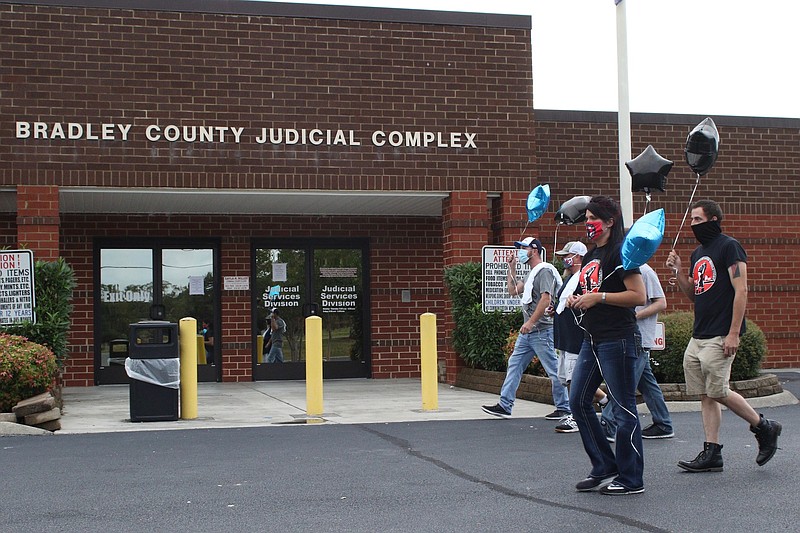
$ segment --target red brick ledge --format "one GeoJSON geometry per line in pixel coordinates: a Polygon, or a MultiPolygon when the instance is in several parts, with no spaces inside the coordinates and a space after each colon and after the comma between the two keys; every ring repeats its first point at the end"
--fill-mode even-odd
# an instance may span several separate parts
{"type": "MultiPolygon", "coordinates": [[[[455,386],[495,394],[499,394],[506,372],[489,371],[470,368],[462,368],[457,375],[455,386]]],[[[777,377],[773,374],[765,374],[751,380],[735,381],[731,382],[731,389],[737,392],[746,398],[762,397],[782,393],[783,389],[777,377]]],[[[542,377],[524,374],[516,395],[520,399],[542,403],[553,404],[550,379],[542,377]]],[[[666,401],[699,401],[700,397],[696,395],[687,395],[685,383],[666,383],[660,385],[666,401]]],[[[636,401],[642,402],[640,396],[636,401]]]]}

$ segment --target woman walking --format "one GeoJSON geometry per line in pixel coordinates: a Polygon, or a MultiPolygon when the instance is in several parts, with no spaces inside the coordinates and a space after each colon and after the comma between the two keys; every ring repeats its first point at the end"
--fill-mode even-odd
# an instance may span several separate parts
{"type": "Polygon", "coordinates": [[[645,304],[646,292],[639,269],[623,270],[620,251],[624,238],[624,226],[619,205],[608,196],[594,196],[589,203],[586,212],[587,235],[597,246],[584,257],[577,290],[568,299],[567,305],[575,310],[585,334],[578,361],[574,369],[570,398],[574,419],[578,426],[584,447],[593,467],[588,477],[575,486],[578,491],[599,491],[610,496],[644,493],[642,438],[635,398],[636,384],[635,364],[642,351],[633,307],[645,304]],[[614,415],[618,425],[615,456],[596,415],[593,402],[595,392],[602,381],[606,382],[609,395],[615,401],[614,415]]]}

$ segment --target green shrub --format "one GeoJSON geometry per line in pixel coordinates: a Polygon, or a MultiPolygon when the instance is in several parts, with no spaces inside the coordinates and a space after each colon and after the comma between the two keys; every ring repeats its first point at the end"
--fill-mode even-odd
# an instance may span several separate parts
{"type": "Polygon", "coordinates": [[[3,326],[0,330],[10,334],[22,336],[34,342],[50,348],[57,358],[58,362],[62,365],[68,354],[67,349],[67,335],[69,330],[72,292],[76,285],[74,271],[63,259],[60,258],[53,262],[35,261],[34,270],[35,276],[36,324],[25,322],[18,324],[3,326]]]}
{"type": "Polygon", "coordinates": [[[507,314],[498,311],[483,313],[481,306],[481,264],[472,262],[451,266],[445,270],[445,281],[448,287],[452,303],[452,311],[455,324],[452,341],[456,351],[469,366],[489,370],[503,370],[505,366],[505,358],[503,348],[507,341],[509,331],[520,327],[522,323],[522,312],[507,314]]]}
{"type": "Polygon", "coordinates": [[[0,412],[9,412],[18,402],[49,390],[58,371],[58,366],[55,355],[46,347],[30,341],[23,337],[0,333],[0,412]]]}
{"type": "MultiPolygon", "coordinates": [[[[661,351],[650,351],[653,372],[657,380],[662,383],[681,383],[685,381],[683,370],[683,354],[692,336],[694,316],[692,312],[677,312],[662,315],[658,318],[665,323],[665,349],[661,351]]],[[[741,338],[739,347],[731,369],[731,380],[736,381],[755,378],[759,375],[761,364],[766,355],[766,340],[762,331],[755,323],[748,319],[746,326],[746,333],[741,338]]]]}

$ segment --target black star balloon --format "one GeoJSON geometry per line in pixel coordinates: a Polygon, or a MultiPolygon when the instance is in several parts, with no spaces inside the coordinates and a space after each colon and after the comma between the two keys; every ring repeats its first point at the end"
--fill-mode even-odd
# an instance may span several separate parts
{"type": "Polygon", "coordinates": [[[706,118],[695,127],[688,135],[685,150],[685,158],[688,165],[699,175],[705,175],[711,168],[717,159],[719,143],[719,134],[715,124],[711,118],[706,118]]]}
{"type": "Polygon", "coordinates": [[[585,212],[591,198],[590,196],[576,196],[561,205],[555,215],[555,220],[561,224],[572,225],[585,220],[586,216],[585,212]]]}
{"type": "Polygon", "coordinates": [[[653,190],[658,190],[665,193],[666,179],[674,164],[673,162],[660,156],[653,147],[652,145],[648,145],[646,149],[638,156],[625,164],[632,178],[632,191],[635,192],[643,191],[649,194],[653,190]]]}

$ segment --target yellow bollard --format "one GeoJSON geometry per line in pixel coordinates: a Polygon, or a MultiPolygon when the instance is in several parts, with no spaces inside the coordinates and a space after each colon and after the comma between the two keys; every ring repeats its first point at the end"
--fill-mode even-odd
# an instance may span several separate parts
{"type": "Polygon", "coordinates": [[[422,398],[422,410],[438,410],[438,379],[437,356],[437,334],[436,315],[432,313],[423,313],[420,318],[421,364],[422,398]]]}
{"type": "Polygon", "coordinates": [[[198,414],[197,403],[197,357],[198,353],[197,330],[197,322],[195,318],[187,317],[181,319],[179,324],[180,354],[180,419],[197,419],[198,414]]]}
{"type": "Polygon", "coordinates": [[[318,316],[310,316],[305,320],[306,336],[306,386],[307,416],[319,416],[323,414],[322,360],[322,318],[318,316]]]}

